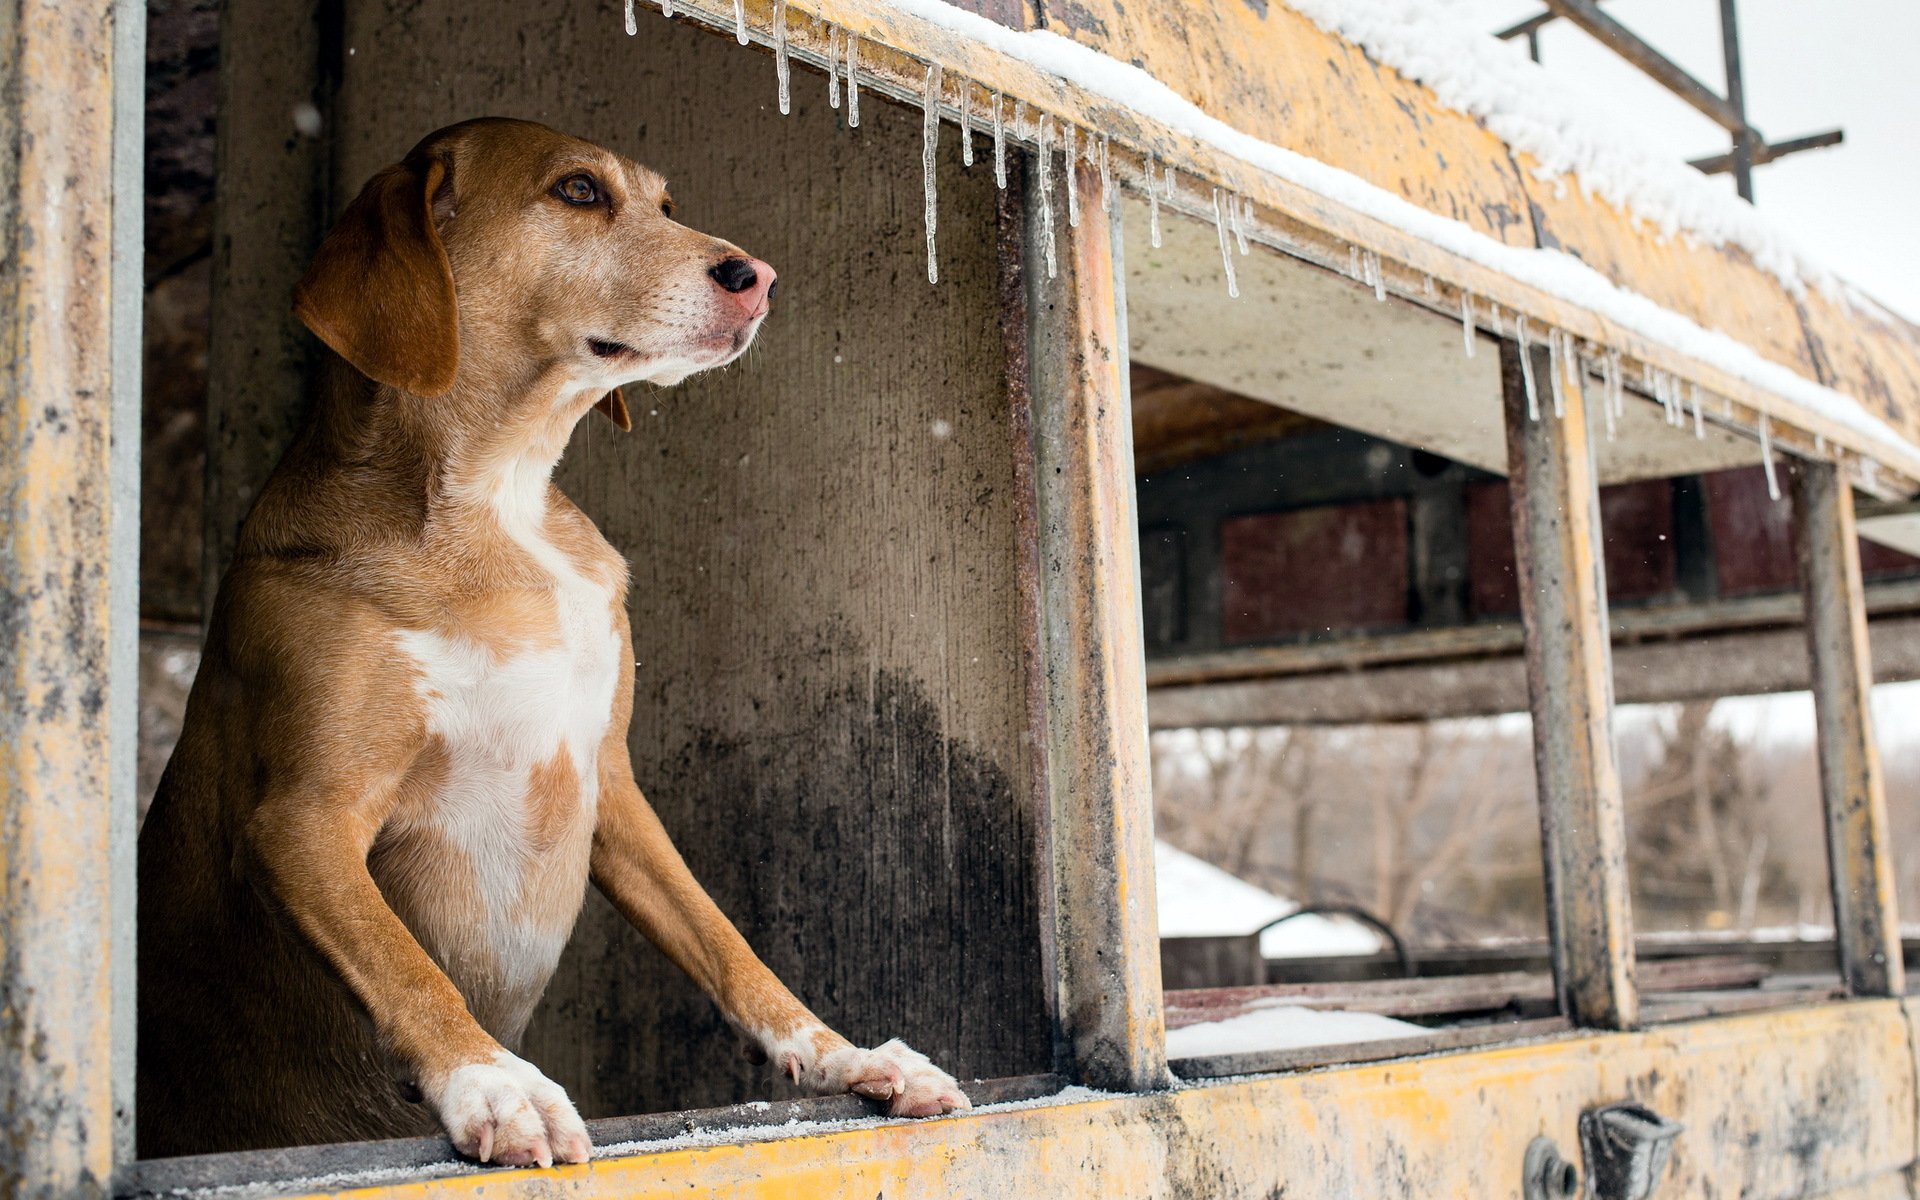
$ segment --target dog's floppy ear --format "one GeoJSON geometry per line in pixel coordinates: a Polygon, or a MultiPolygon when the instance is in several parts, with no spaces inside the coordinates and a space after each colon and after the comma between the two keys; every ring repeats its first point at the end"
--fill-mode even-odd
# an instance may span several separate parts
{"type": "Polygon", "coordinates": [[[629,412],[621,389],[617,387],[608,392],[594,407],[623,431],[631,432],[632,424],[629,412]]]}
{"type": "Polygon", "coordinates": [[[295,289],[294,313],[313,333],[359,371],[378,382],[427,398],[443,395],[453,387],[459,358],[458,321],[453,278],[447,254],[433,223],[433,199],[447,177],[447,164],[439,157],[418,153],[376,174],[349,205],[323,241],[310,268],[295,289]]]}

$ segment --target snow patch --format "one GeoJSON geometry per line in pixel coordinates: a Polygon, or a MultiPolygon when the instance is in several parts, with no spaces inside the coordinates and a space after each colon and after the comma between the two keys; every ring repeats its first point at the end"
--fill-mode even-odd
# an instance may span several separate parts
{"type": "MultiPolygon", "coordinates": [[[[1266,923],[1299,910],[1299,904],[1258,887],[1166,843],[1155,842],[1156,889],[1161,937],[1233,936],[1250,934],[1266,923]]],[[[1348,918],[1312,914],[1296,917],[1262,934],[1261,953],[1268,958],[1313,957],[1378,953],[1383,947],[1378,933],[1348,918]]]]}
{"type": "Polygon", "coordinates": [[[1423,1036],[1430,1031],[1411,1023],[1371,1013],[1319,1010],[1277,1003],[1224,1020],[1187,1026],[1167,1033],[1167,1056],[1177,1059],[1387,1040],[1423,1036]]]}

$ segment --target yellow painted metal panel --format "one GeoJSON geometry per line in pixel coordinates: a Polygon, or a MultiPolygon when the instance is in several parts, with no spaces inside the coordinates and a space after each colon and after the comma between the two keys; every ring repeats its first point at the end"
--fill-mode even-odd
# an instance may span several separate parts
{"type": "Polygon", "coordinates": [[[429,1182],[332,1193],[383,1200],[431,1196],[706,1197],[795,1200],[807,1197],[1046,1197],[1050,1200],[1117,1200],[1122,1197],[1417,1196],[1519,1197],[1520,1166],[1527,1142],[1542,1133],[1576,1156],[1578,1113],[1593,1104],[1631,1098],[1685,1123],[1662,1195],[1779,1198],[1820,1195],[1878,1196],[1914,1158],[1914,1058],[1900,1001],[1866,1001],[1716,1019],[1634,1033],[1591,1035],[1449,1056],[1232,1081],[1155,1095],[1101,1096],[1050,1106],[989,1110],[918,1124],[866,1123],[752,1143],[670,1149],[551,1170],[495,1171],[429,1182]]]}
{"type": "Polygon", "coordinates": [[[1519,155],[1540,245],[1574,255],[1616,284],[1639,293],[1709,329],[1718,330],[1809,379],[1819,379],[1793,300],[1774,276],[1761,269],[1741,250],[1711,246],[1678,234],[1670,236],[1636,222],[1630,214],[1564,180],[1548,181],[1532,176],[1533,160],[1519,155]]]}
{"type": "Polygon", "coordinates": [[[1141,5],[1112,0],[1079,0],[1048,6],[1050,28],[1124,62],[1137,63],[1210,114],[1260,138],[1337,167],[1508,244],[1533,246],[1527,201],[1504,143],[1481,125],[1440,106],[1430,91],[1369,59],[1360,48],[1325,33],[1304,16],[1282,5],[1222,4],[1141,5]]]}

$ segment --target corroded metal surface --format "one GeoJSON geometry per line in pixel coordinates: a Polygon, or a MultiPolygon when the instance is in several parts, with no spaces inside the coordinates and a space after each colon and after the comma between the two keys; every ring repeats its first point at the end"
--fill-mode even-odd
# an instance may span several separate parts
{"type": "Polygon", "coordinates": [[[324,1194],[405,1200],[424,1196],[547,1197],[728,1197],[735,1200],[865,1197],[1257,1198],[1285,1195],[1372,1198],[1518,1196],[1525,1146],[1538,1134],[1574,1148],[1578,1113],[1597,1104],[1630,1098],[1684,1124],[1661,1197],[1905,1196],[1903,1171],[1914,1155],[1914,1059],[1899,1002],[1864,1001],[1714,1019],[1634,1033],[1588,1034],[1428,1058],[1239,1080],[1156,1095],[1085,1097],[1049,1106],[981,1111],[917,1124],[865,1122],[747,1144],[687,1146],[549,1170],[494,1171],[414,1184],[362,1186],[337,1178],[324,1194]]]}
{"type": "Polygon", "coordinates": [[[1794,534],[1805,602],[1805,630],[1812,675],[1820,781],[1826,822],[1830,876],[1842,975],[1849,989],[1859,995],[1902,996],[1905,986],[1884,778],[1872,730],[1872,673],[1852,491],[1829,464],[1801,462],[1793,465],[1794,534]]]}
{"type": "Polygon", "coordinates": [[[1517,344],[1503,341],[1500,349],[1525,650],[1555,973],[1562,1011],[1579,1024],[1625,1029],[1637,1021],[1622,798],[1611,730],[1613,698],[1599,504],[1581,379],[1569,369],[1557,389],[1550,386],[1558,358],[1537,347],[1532,350],[1530,399],[1517,344]],[[1557,416],[1551,392],[1564,392],[1564,416],[1557,416]]]}
{"type": "MultiPolygon", "coordinates": [[[[1118,232],[1099,203],[1083,203],[1079,226],[1060,228],[1056,255],[1043,254],[1041,198],[1030,193],[1024,272],[1028,285],[1030,382],[1044,630],[1050,823],[1054,880],[1056,989],[1061,1030],[1074,1075],[1095,1086],[1134,1089],[1157,1087],[1166,1080],[1153,869],[1151,771],[1148,750],[1135,505],[1118,232]],[[1047,258],[1058,257],[1059,274],[1050,280],[1047,258]]],[[[1098,172],[1080,163],[1080,194],[1097,197],[1098,172]]]]}
{"type": "Polygon", "coordinates": [[[0,11],[0,296],[0,674],[5,693],[0,702],[0,1194],[14,1196],[97,1195],[107,1189],[113,1166],[111,815],[111,717],[117,698],[109,688],[112,509],[114,87],[115,5],[108,0],[8,0],[0,11]]]}

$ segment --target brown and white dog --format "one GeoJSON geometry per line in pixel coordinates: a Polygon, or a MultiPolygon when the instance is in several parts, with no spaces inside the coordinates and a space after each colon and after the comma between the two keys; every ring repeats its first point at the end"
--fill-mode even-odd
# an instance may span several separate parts
{"type": "Polygon", "coordinates": [[[528,122],[488,119],[441,129],[371,180],[329,234],[296,294],[296,313],[332,350],[315,417],[261,492],[220,589],[182,735],[140,838],[138,1129],[142,1156],[394,1136],[444,1128],[462,1154],[506,1165],[586,1160],[589,1138],[565,1092],[513,1052],[574,925],[589,878],[714,1000],[731,1024],[805,1088],[881,1099],[894,1115],[931,1115],[969,1106],[956,1081],[898,1041],[861,1050],[824,1026],[761,962],[693,878],[635,783],[626,743],[634,679],[623,559],[549,480],[576,422],[592,407],[629,426],[618,384],[639,379],[667,385],[740,356],[769,309],[775,272],[730,244],[677,224],[661,177],[605,149],[528,122]]]}

